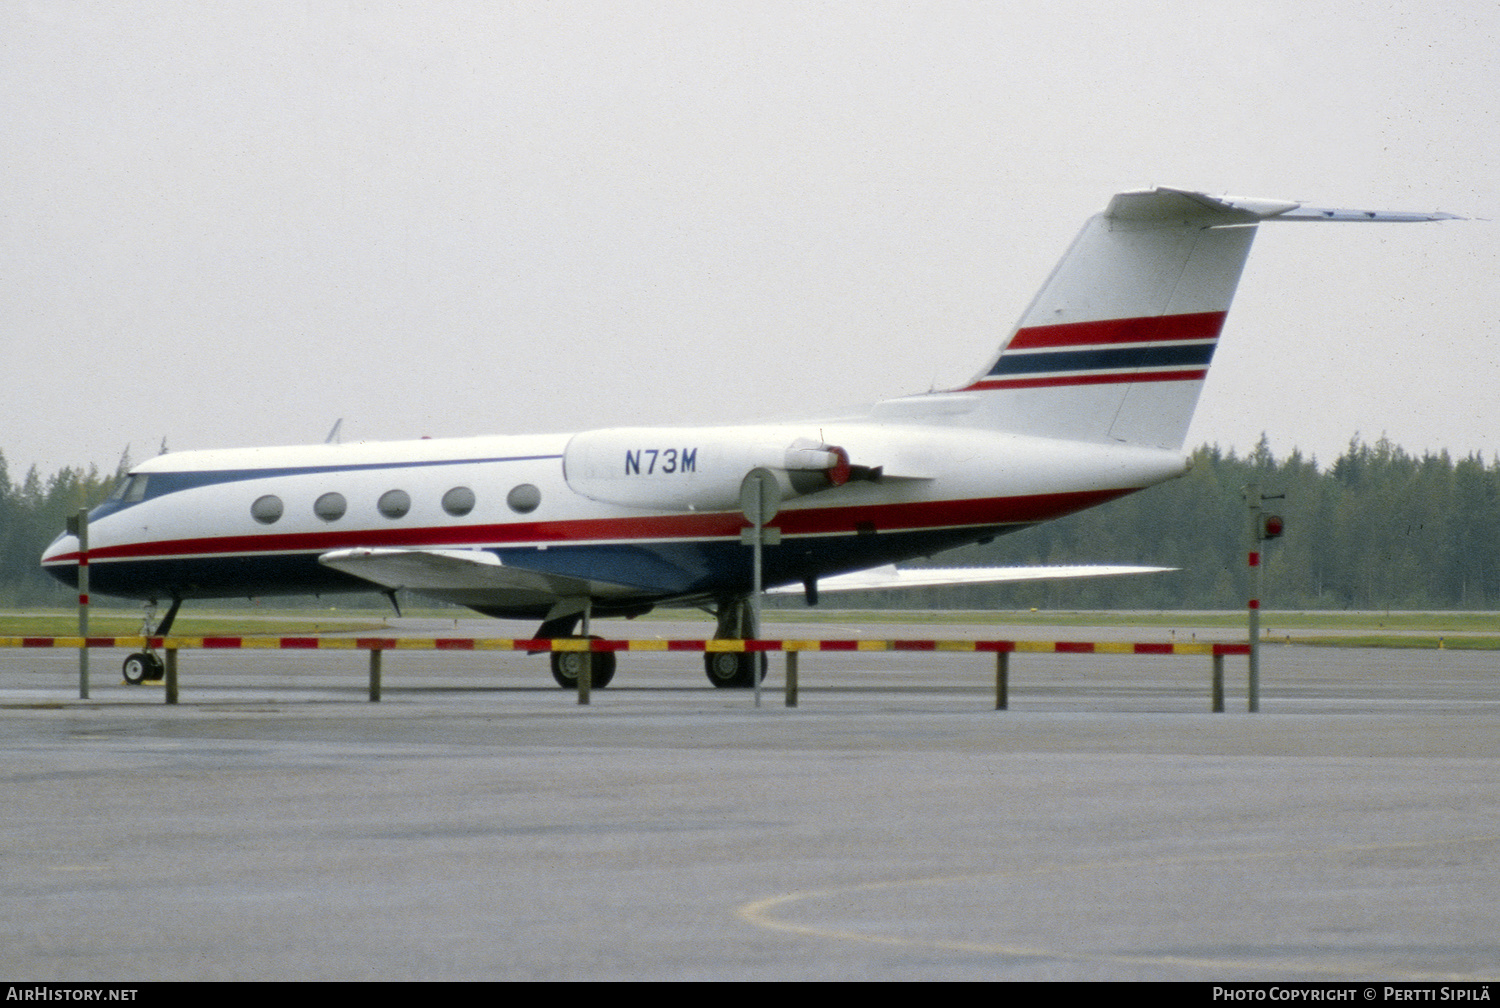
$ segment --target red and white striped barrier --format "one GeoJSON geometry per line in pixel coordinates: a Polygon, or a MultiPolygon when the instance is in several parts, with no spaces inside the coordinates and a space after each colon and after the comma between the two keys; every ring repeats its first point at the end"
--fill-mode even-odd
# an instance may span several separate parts
{"type": "Polygon", "coordinates": [[[114,637],[0,637],[0,648],[25,648],[228,649],[456,650],[488,650],[532,652],[565,651],[805,652],[898,651],[1192,655],[1248,655],[1248,643],[1149,643],[1004,640],[901,640],[845,639],[823,640],[772,639],[737,640],[727,639],[674,640],[662,639],[605,640],[601,639],[417,638],[292,636],[114,637]]]}
{"type": "MultiPolygon", "coordinates": [[[[177,652],[182,649],[283,649],[360,650],[369,651],[371,702],[380,700],[382,654],[394,650],[460,651],[583,652],[652,651],[707,652],[783,652],[786,656],[786,706],[797,706],[799,656],[803,652],[923,652],[990,653],[995,655],[995,709],[1007,709],[1009,655],[1016,653],[1175,655],[1208,655],[1212,657],[1211,711],[1223,711],[1223,656],[1250,654],[1248,643],[1156,643],[999,640],[881,640],[713,639],[681,640],[655,639],[611,640],[576,638],[549,639],[274,636],[130,637],[37,636],[33,637],[0,637],[0,648],[94,648],[159,649],[165,652],[166,704],[177,703],[177,652]]],[[[590,690],[585,677],[579,676],[579,703],[587,704],[590,690]]]]}

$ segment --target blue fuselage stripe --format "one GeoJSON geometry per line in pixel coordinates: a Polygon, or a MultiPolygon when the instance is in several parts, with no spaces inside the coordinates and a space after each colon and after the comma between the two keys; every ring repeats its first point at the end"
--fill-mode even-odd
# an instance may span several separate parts
{"type": "Polygon", "coordinates": [[[335,465],[145,473],[146,487],[138,499],[124,501],[112,498],[97,506],[90,514],[90,520],[97,520],[146,500],[151,500],[168,494],[204,487],[243,481],[320,474],[402,469],[401,470],[480,464],[528,462],[562,459],[562,455],[547,454],[508,457],[379,462],[335,465]]]}

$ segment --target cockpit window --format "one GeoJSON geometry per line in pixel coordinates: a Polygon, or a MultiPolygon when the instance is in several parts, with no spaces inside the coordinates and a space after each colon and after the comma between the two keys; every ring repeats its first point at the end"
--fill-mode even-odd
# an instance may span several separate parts
{"type": "Polygon", "coordinates": [[[145,474],[129,475],[118,484],[109,499],[127,503],[135,503],[145,499],[149,477],[145,474]]]}

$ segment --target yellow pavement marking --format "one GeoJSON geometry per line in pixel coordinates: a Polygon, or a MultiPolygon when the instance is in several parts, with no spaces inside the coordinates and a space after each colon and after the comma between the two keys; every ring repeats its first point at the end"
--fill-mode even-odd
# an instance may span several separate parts
{"type": "Polygon", "coordinates": [[[796,923],[775,917],[773,911],[801,902],[873,892],[928,886],[960,885],[984,880],[1096,871],[1113,871],[1156,865],[1249,861],[1405,849],[1417,849],[1496,842],[1500,835],[1485,835],[1433,841],[1413,841],[1335,846],[1320,850],[1294,849],[1042,865],[1034,868],[895,880],[789,892],[754,901],[736,908],[736,916],[754,926],[812,937],[882,945],[941,949],[1018,957],[1144,965],[1180,965],[1216,971],[1243,970],[1264,974],[1269,970],[1349,976],[1373,975],[1411,981],[1455,981],[1468,982],[1494,980],[1495,976],[1393,970],[1389,962],[1320,962],[1310,959],[1289,959],[1273,964],[1263,959],[1243,960],[1165,956],[1126,955],[1078,950],[1074,951],[976,941],[912,938],[796,923]]]}

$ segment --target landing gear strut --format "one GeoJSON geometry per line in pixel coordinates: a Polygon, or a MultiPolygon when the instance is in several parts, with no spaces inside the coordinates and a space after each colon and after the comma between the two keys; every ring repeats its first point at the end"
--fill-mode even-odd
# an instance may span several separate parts
{"type": "MultiPolygon", "coordinates": [[[[754,688],[757,679],[764,680],[768,661],[764,652],[708,652],[704,655],[706,676],[714,686],[720,688],[754,688]]],[[[758,630],[748,595],[721,600],[716,615],[718,624],[714,639],[748,640],[757,636],[758,630]]]]}
{"type": "Polygon", "coordinates": [[[152,624],[155,611],[155,601],[148,606],[143,622],[142,634],[148,641],[147,650],[129,655],[122,664],[122,674],[126,684],[137,685],[149,680],[154,681],[164,678],[165,665],[148,642],[151,637],[163,637],[169,634],[183,600],[175,597],[165,616],[160,623],[153,628],[152,624]]]}

